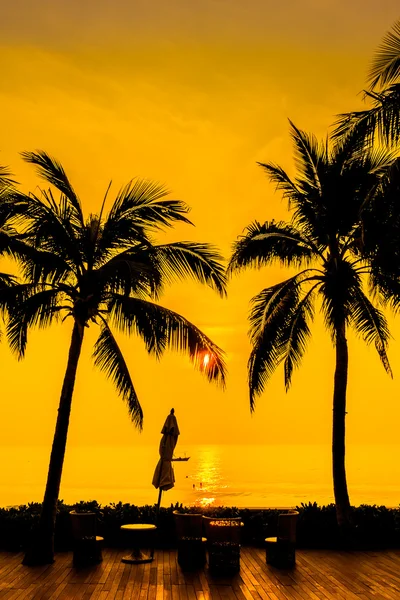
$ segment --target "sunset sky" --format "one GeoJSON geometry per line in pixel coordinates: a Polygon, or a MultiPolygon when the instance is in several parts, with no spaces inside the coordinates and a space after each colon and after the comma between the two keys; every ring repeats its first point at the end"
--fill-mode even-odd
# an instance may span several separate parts
{"type": "MultiPolygon", "coordinates": [[[[292,150],[288,133],[288,116],[299,127],[324,137],[336,114],[361,107],[368,66],[382,37],[400,15],[398,0],[314,0],[275,2],[271,0],[139,0],[14,0],[1,7],[0,31],[1,61],[0,94],[1,117],[0,164],[9,165],[26,192],[41,183],[31,167],[21,162],[19,151],[43,149],[62,162],[88,213],[98,211],[110,178],[114,182],[109,197],[134,176],[167,184],[172,196],[188,202],[196,228],[181,226],[158,239],[208,241],[218,246],[227,258],[233,241],[252,220],[288,219],[286,206],[255,162],[274,161],[293,173],[292,150]]],[[[157,442],[163,422],[171,407],[175,407],[181,431],[181,443],[330,443],[334,358],[330,338],[317,314],[313,338],[301,369],[294,374],[291,391],[285,394],[282,369],[278,370],[252,416],[249,410],[246,369],[249,351],[247,315],[251,296],[287,275],[278,267],[236,276],[229,285],[229,299],[222,300],[210,290],[191,283],[174,284],[161,302],[189,318],[226,351],[229,374],[226,392],[206,382],[186,358],[167,352],[161,362],[147,356],[140,340],[119,337],[144,411],[144,431],[140,435],[129,421],[126,408],[104,375],[92,367],[91,352],[97,331],[87,334],[78,373],[69,436],[69,445],[133,445],[157,442]]],[[[0,441],[1,445],[51,445],[72,324],[70,319],[62,325],[31,334],[25,360],[19,362],[11,354],[4,337],[0,349],[2,389],[0,408],[0,441]]],[[[365,442],[397,443],[400,418],[400,318],[391,320],[393,339],[389,351],[395,379],[387,377],[373,349],[349,335],[350,353],[347,432],[349,444],[365,442]]]]}

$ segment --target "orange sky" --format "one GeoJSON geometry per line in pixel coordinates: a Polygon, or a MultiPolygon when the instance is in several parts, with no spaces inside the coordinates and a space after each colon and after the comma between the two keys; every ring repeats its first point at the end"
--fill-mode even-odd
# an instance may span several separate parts
{"type": "MultiPolygon", "coordinates": [[[[62,162],[88,213],[97,210],[110,178],[114,191],[134,176],[165,182],[175,196],[189,203],[196,228],[180,227],[166,237],[217,243],[226,257],[235,238],[252,219],[287,218],[286,208],[255,162],[274,160],[291,172],[293,168],[287,116],[300,127],[323,136],[336,113],[360,107],[367,66],[381,38],[399,16],[396,0],[307,1],[274,3],[270,0],[129,1],[59,0],[37,2],[18,0],[3,6],[0,24],[1,56],[0,101],[2,118],[0,164],[9,164],[26,191],[39,183],[32,170],[19,159],[18,151],[44,149],[62,162]]],[[[301,370],[294,374],[292,391],[285,395],[282,370],[278,371],[257,407],[255,415],[250,416],[246,381],[248,301],[255,293],[286,275],[277,268],[242,275],[231,282],[227,301],[195,284],[177,284],[164,295],[163,303],[192,320],[227,351],[229,374],[226,392],[208,384],[186,359],[169,352],[160,363],[147,357],[139,340],[120,338],[145,413],[144,432],[139,435],[130,424],[125,407],[103,375],[93,368],[90,357],[95,331],[85,341],[74,398],[69,441],[70,445],[151,443],[159,439],[160,428],[171,406],[175,407],[181,430],[181,443],[304,443],[329,441],[331,432],[333,372],[333,351],[319,315],[316,319],[313,338],[301,370]]],[[[2,401],[0,405],[0,440],[3,445],[51,444],[72,323],[68,320],[64,325],[31,334],[26,359],[18,363],[3,340],[0,350],[2,374],[2,401]]],[[[400,417],[400,319],[393,323],[390,355],[396,380],[389,380],[373,351],[350,336],[350,375],[348,401],[348,442],[397,442],[400,417]]]]}

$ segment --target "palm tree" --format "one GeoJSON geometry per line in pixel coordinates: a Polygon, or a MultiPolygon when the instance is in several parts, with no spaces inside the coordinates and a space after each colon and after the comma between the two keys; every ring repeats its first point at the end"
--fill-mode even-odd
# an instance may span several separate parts
{"type": "Polygon", "coordinates": [[[360,152],[353,140],[346,139],[331,150],[327,140],[320,144],[313,135],[308,135],[291,124],[291,135],[294,145],[298,176],[292,180],[282,168],[272,163],[259,163],[288,201],[293,214],[291,222],[255,222],[248,226],[244,235],[235,242],[228,269],[230,275],[248,266],[262,267],[276,261],[285,266],[295,267],[299,270],[294,276],[264,289],[252,299],[250,318],[250,333],[252,348],[248,363],[248,373],[251,411],[255,409],[256,398],[262,394],[270,377],[278,365],[283,361],[286,391],[290,387],[293,369],[299,366],[311,333],[310,324],[313,318],[316,302],[319,297],[325,322],[336,351],[336,364],[334,376],[332,447],[333,469],[333,481],[338,523],[344,533],[351,525],[350,507],[345,468],[345,426],[348,359],[347,329],[350,325],[369,343],[374,343],[386,372],[391,373],[386,351],[389,333],[384,315],[373,304],[363,289],[365,276],[370,272],[369,262],[360,256],[361,222],[363,211],[375,194],[381,179],[390,167],[393,158],[386,153],[360,152]]]}
{"type": "Polygon", "coordinates": [[[384,144],[395,145],[399,142],[400,136],[400,20],[398,20],[384,38],[373,60],[368,77],[369,88],[364,92],[365,98],[371,102],[371,108],[361,111],[355,111],[339,115],[334,134],[335,138],[343,136],[356,134],[364,137],[367,143],[373,143],[376,133],[384,144]]]}
{"type": "Polygon", "coordinates": [[[86,327],[96,324],[101,329],[93,352],[94,362],[114,383],[119,394],[126,403],[130,417],[137,428],[142,429],[143,413],[128,368],[112,329],[141,336],[148,352],[159,358],[167,347],[188,353],[192,361],[203,370],[208,378],[224,384],[225,368],[222,351],[198,328],[179,314],[158,304],[164,285],[178,279],[189,277],[214,289],[222,296],[226,293],[225,273],[218,252],[207,244],[190,242],[155,244],[152,234],[177,222],[190,223],[187,217],[188,207],[181,201],[164,199],[167,193],[164,187],[145,181],[129,182],[117,195],[108,214],[104,214],[105,197],[98,214],[90,214],[85,220],[80,202],[61,164],[44,152],[24,152],[23,159],[36,166],[41,177],[60,193],[59,201],[55,199],[51,188],[28,196],[14,193],[14,218],[32,252],[26,253],[23,263],[24,284],[17,285],[2,303],[9,314],[7,333],[11,349],[22,358],[26,347],[28,330],[34,326],[44,327],[70,317],[73,325],[67,364],[60,400],[46,487],[37,536],[32,547],[25,555],[24,564],[44,564],[54,561],[54,529],[75,378],[86,327]],[[203,360],[205,352],[210,356],[208,361],[203,360]]]}

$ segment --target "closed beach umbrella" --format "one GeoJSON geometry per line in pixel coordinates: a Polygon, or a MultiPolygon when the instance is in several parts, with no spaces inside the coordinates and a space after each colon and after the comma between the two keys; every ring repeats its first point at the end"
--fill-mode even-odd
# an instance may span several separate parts
{"type": "Polygon", "coordinates": [[[163,434],[161,440],[159,450],[160,457],[155,470],[152,483],[155,488],[159,489],[158,509],[160,505],[162,491],[166,491],[174,487],[175,478],[172,463],[173,454],[177,441],[180,432],[178,427],[177,420],[174,413],[174,409],[172,409],[166,420],[161,432],[163,434]]]}

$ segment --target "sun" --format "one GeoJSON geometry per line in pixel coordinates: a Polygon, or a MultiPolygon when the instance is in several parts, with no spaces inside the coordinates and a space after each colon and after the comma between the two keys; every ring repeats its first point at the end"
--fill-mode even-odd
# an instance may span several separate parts
{"type": "Polygon", "coordinates": [[[209,354],[205,354],[203,358],[203,367],[207,367],[208,363],[209,365],[210,360],[210,356],[209,354]]]}

